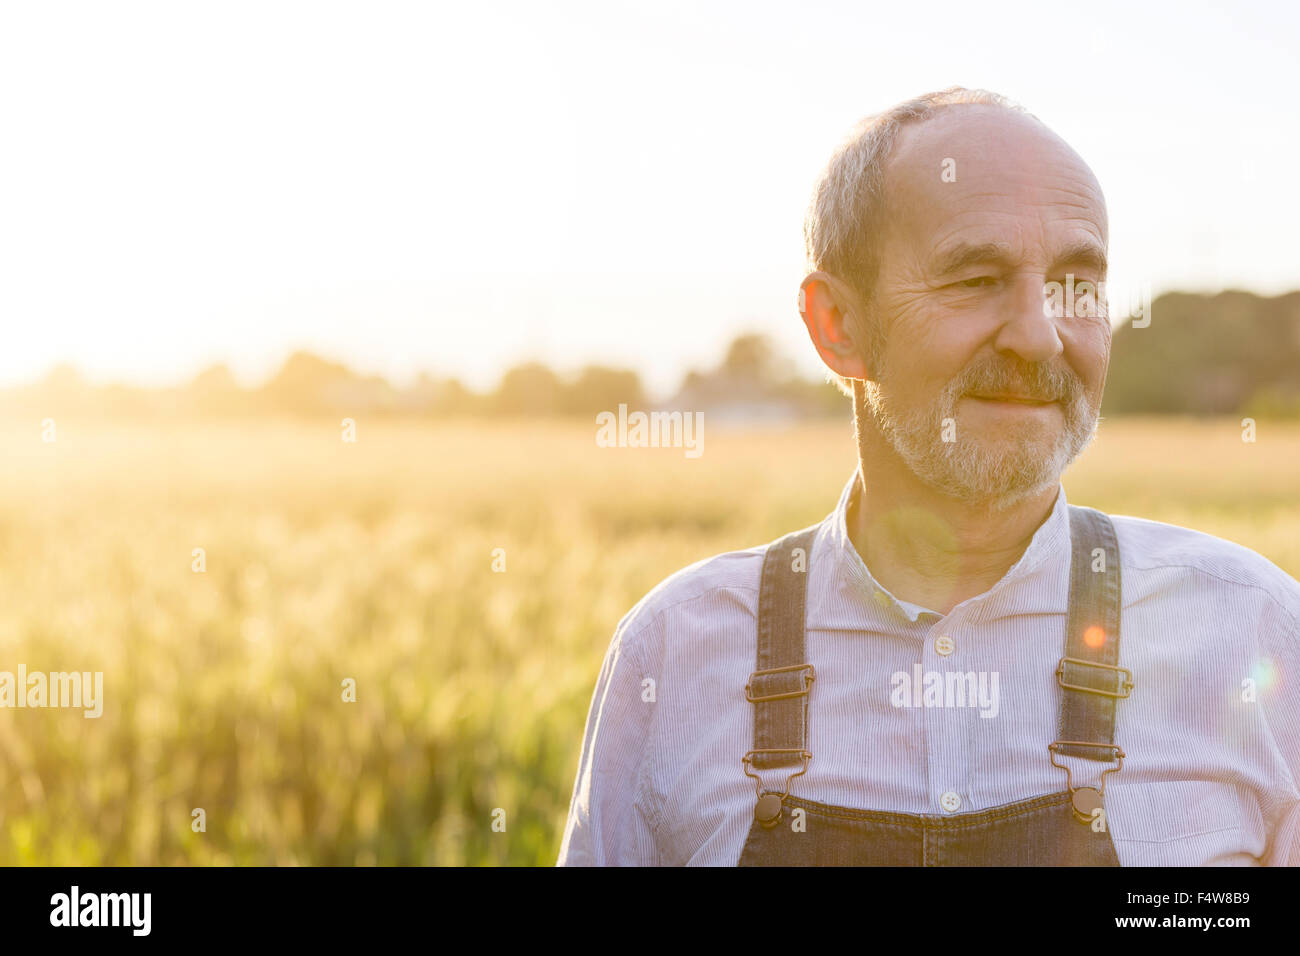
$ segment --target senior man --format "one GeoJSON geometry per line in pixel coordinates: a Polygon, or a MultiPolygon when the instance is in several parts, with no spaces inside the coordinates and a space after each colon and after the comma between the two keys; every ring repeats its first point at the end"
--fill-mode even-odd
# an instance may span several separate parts
{"type": "Polygon", "coordinates": [[[1081,157],[1037,119],[992,93],[956,89],[920,97],[865,121],[833,157],[816,190],[805,231],[812,270],[799,289],[800,311],[817,353],[853,398],[859,465],[827,519],[766,546],[714,556],[668,577],[619,622],[593,697],[559,863],[675,865],[1293,865],[1300,862],[1300,628],[1300,584],[1251,550],[1190,529],[1069,505],[1059,477],[1095,434],[1112,339],[1105,310],[1048,308],[1054,283],[1105,283],[1108,219],[1101,188],[1081,157]]]}

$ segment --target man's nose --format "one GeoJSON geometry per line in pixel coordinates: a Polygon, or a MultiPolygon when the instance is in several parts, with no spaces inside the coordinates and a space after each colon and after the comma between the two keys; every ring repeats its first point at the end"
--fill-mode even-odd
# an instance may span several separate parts
{"type": "Polygon", "coordinates": [[[1063,352],[1064,348],[1058,330],[1059,319],[1046,305],[1046,279],[1042,276],[1023,275],[1011,285],[1005,304],[1004,320],[999,328],[994,345],[998,351],[1013,353],[1030,362],[1045,362],[1063,352]]]}

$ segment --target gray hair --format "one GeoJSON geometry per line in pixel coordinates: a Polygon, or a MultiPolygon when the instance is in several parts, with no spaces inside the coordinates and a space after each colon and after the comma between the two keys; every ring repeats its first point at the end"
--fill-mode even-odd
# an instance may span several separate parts
{"type": "MultiPolygon", "coordinates": [[[[957,105],[989,105],[1025,114],[1026,110],[1006,98],[985,90],[954,87],[908,100],[860,121],[836,150],[816,184],[803,227],[809,271],[824,271],[845,281],[867,301],[871,298],[880,262],[878,237],[881,232],[884,202],[884,171],[901,128],[928,120],[942,110],[957,105]]],[[[862,318],[862,328],[850,323],[849,336],[865,352],[872,368],[877,364],[884,345],[877,330],[862,318]]],[[[851,382],[830,372],[827,377],[846,395],[852,396],[851,382]]]]}

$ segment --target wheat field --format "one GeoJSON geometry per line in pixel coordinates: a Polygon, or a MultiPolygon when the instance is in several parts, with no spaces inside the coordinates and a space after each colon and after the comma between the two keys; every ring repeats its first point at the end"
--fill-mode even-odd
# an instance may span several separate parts
{"type": "MultiPolygon", "coordinates": [[[[716,552],[757,545],[829,513],[853,467],[852,428],[847,423],[707,431],[701,458],[687,458],[680,449],[597,448],[594,425],[547,423],[357,423],[356,442],[344,442],[336,422],[104,426],[61,420],[53,443],[31,422],[0,427],[0,671],[103,671],[103,715],[95,720],[74,709],[0,708],[0,864],[320,864],[551,865],[556,858],[593,685],[614,626],[640,597],[670,572],[716,552]],[[355,701],[342,700],[347,680],[355,681],[355,701]],[[497,810],[504,810],[505,832],[492,828],[497,810]]],[[[1300,425],[1260,422],[1256,442],[1243,442],[1240,421],[1107,420],[1097,441],[1064,478],[1071,502],[1188,526],[1239,542],[1300,575],[1300,425]]]]}

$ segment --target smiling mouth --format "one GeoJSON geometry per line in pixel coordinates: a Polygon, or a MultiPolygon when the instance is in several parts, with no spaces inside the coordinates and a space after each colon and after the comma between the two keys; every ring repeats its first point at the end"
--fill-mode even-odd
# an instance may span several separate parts
{"type": "Polygon", "coordinates": [[[1004,393],[977,394],[971,393],[967,396],[981,401],[1016,404],[1031,406],[1041,406],[1055,403],[1056,399],[1040,399],[1026,396],[1004,393]]]}

